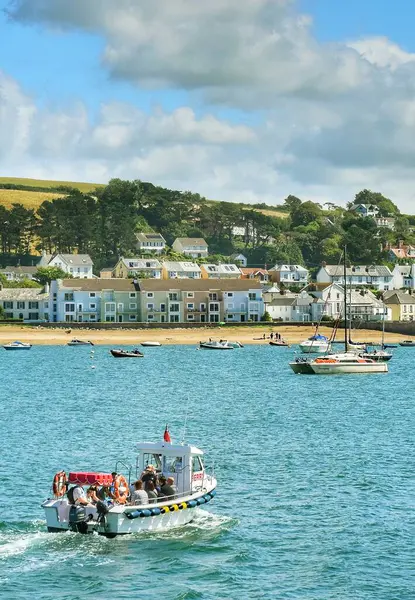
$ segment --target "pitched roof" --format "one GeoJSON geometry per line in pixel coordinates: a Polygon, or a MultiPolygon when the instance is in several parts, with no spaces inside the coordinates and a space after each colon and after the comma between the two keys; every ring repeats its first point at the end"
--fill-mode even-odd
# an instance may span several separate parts
{"type": "MultiPolygon", "coordinates": [[[[381,265],[354,265],[356,266],[346,267],[346,276],[358,275],[380,276],[387,277],[391,277],[392,273],[388,267],[381,265]]],[[[330,276],[342,277],[344,270],[343,266],[339,265],[325,265],[323,267],[330,276]]]]}
{"type": "Polygon", "coordinates": [[[0,300],[28,300],[37,301],[48,298],[49,294],[44,292],[42,288],[4,288],[0,290],[0,300]]]}
{"type": "Polygon", "coordinates": [[[195,245],[208,247],[208,245],[204,239],[202,238],[177,238],[176,237],[175,242],[181,242],[179,243],[183,246],[187,246],[189,245],[193,246],[195,245]]]}
{"type": "Polygon", "coordinates": [[[91,258],[88,254],[63,254],[59,253],[52,258],[60,257],[65,263],[75,266],[84,266],[86,265],[93,266],[93,262],[91,258]]]}
{"type": "Polygon", "coordinates": [[[196,263],[184,261],[180,262],[174,261],[164,261],[163,266],[167,271],[172,272],[195,272],[200,273],[201,271],[200,267],[196,263]]]}
{"type": "Polygon", "coordinates": [[[37,272],[37,267],[35,266],[7,266],[3,269],[0,269],[0,273],[11,272],[19,274],[33,274],[37,272]]]}
{"type": "Polygon", "coordinates": [[[268,274],[268,270],[266,269],[256,268],[240,267],[240,271],[244,274],[246,275],[257,274],[267,275],[268,274]]]}
{"type": "Polygon", "coordinates": [[[161,269],[162,267],[161,263],[157,259],[149,258],[148,259],[144,258],[122,258],[121,260],[125,266],[129,269],[144,269],[148,268],[157,269],[161,269]]]}
{"type": "Polygon", "coordinates": [[[307,268],[300,265],[280,264],[277,264],[268,271],[279,271],[283,270],[288,271],[301,271],[308,272],[307,268]]]}
{"type": "Polygon", "coordinates": [[[397,290],[393,290],[395,291],[391,291],[390,295],[385,295],[384,300],[385,304],[410,304],[415,305],[415,295],[414,295],[397,290]]]}
{"type": "Polygon", "coordinates": [[[165,240],[163,236],[159,233],[152,233],[154,232],[149,233],[145,233],[139,232],[141,233],[136,233],[136,238],[137,240],[142,242],[151,241],[161,241],[165,243],[165,240]]]}
{"type": "Polygon", "coordinates": [[[167,291],[171,290],[188,291],[241,291],[258,290],[262,289],[260,282],[250,280],[234,279],[170,279],[166,280],[150,279],[139,280],[140,291],[167,291]]]}
{"type": "Polygon", "coordinates": [[[88,279],[80,279],[74,278],[72,279],[67,279],[61,280],[60,287],[64,287],[70,289],[82,291],[99,291],[103,290],[126,291],[130,291],[132,292],[137,291],[132,279],[111,278],[113,279],[100,278],[88,279]]]}
{"type": "Polygon", "coordinates": [[[206,264],[201,264],[201,269],[211,274],[227,274],[232,273],[241,275],[241,269],[234,264],[226,264],[222,263],[217,265],[218,264],[206,264]]]}

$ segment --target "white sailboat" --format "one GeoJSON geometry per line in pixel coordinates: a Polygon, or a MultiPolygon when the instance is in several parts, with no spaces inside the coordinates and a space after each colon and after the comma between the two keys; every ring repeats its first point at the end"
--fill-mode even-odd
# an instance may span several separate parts
{"type": "Polygon", "coordinates": [[[344,315],[345,319],[344,330],[344,338],[345,352],[329,354],[310,360],[298,360],[289,364],[295,373],[324,375],[329,374],[362,373],[383,373],[388,372],[388,366],[386,362],[375,361],[371,358],[359,356],[358,351],[348,351],[350,339],[347,323],[351,318],[351,311],[347,312],[347,293],[346,270],[346,246],[344,252],[344,315]]]}

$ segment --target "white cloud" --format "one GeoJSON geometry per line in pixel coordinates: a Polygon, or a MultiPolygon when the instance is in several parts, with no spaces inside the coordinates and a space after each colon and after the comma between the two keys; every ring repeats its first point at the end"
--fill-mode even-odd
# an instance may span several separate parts
{"type": "Polygon", "coordinates": [[[45,168],[47,176],[69,177],[104,180],[113,176],[147,179],[164,186],[195,190],[212,198],[277,203],[290,193],[306,198],[347,202],[363,186],[391,195],[405,210],[412,210],[412,188],[415,183],[415,56],[383,37],[367,38],[340,44],[319,44],[312,36],[310,19],[298,13],[295,0],[211,0],[205,3],[192,0],[70,0],[17,0],[10,13],[19,21],[40,23],[55,28],[76,28],[101,35],[105,41],[103,64],[112,77],[150,88],[172,88],[187,92],[188,104],[170,113],[155,108],[150,115],[133,107],[114,103],[102,106],[97,123],[92,125],[82,104],[61,112],[39,110],[12,79],[0,81],[0,123],[12,145],[8,165],[28,164],[32,174],[45,168]],[[214,103],[231,106],[250,116],[254,126],[237,125],[215,116],[214,103]],[[192,107],[195,99],[199,108],[201,98],[207,106],[200,117],[192,107]]]}

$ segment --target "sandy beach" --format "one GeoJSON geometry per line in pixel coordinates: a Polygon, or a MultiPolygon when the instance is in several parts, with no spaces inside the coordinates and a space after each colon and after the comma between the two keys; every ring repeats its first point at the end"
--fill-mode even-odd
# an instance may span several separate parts
{"type": "MultiPolygon", "coordinates": [[[[283,326],[255,327],[227,327],[191,329],[179,328],[170,330],[166,329],[102,330],[56,329],[15,325],[0,325],[0,345],[16,340],[27,342],[37,345],[64,345],[73,338],[88,340],[98,345],[130,346],[145,341],[157,341],[164,345],[173,344],[189,344],[196,345],[202,340],[210,338],[236,340],[244,344],[261,344],[268,343],[268,339],[261,339],[264,333],[268,337],[271,332],[279,332],[284,339],[290,344],[296,344],[302,341],[314,333],[314,327],[283,326]]],[[[358,341],[380,343],[382,332],[360,329],[353,332],[353,340],[358,341]]],[[[392,333],[385,333],[385,342],[396,343],[411,336],[392,333]]],[[[332,329],[327,327],[320,327],[320,334],[330,336],[332,329]]],[[[337,339],[341,341],[343,332],[339,330],[337,339]]]]}

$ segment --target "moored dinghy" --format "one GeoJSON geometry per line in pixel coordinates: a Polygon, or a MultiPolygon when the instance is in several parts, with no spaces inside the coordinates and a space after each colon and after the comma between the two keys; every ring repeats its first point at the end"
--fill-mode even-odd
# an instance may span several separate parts
{"type": "Polygon", "coordinates": [[[88,345],[92,346],[94,345],[91,341],[87,340],[80,340],[75,338],[66,344],[69,346],[88,346],[88,345]]]}
{"type": "Polygon", "coordinates": [[[157,347],[161,346],[161,343],[157,341],[144,341],[146,342],[141,342],[141,346],[144,347],[157,347]]]}
{"type": "Polygon", "coordinates": [[[157,498],[154,503],[140,504],[131,504],[128,499],[132,466],[127,478],[121,475],[70,473],[68,479],[63,471],[56,474],[53,487],[54,497],[47,500],[42,504],[46,514],[47,527],[49,532],[73,531],[81,533],[96,533],[108,537],[112,537],[144,531],[161,531],[185,525],[193,520],[196,508],[210,502],[215,495],[217,482],[213,474],[208,474],[203,463],[203,451],[189,444],[172,444],[166,427],[164,441],[157,443],[140,443],[137,447],[139,453],[134,476],[137,480],[150,464],[155,475],[168,477],[174,480],[174,495],[157,498]],[[65,492],[68,482],[80,487],[94,483],[106,486],[110,477],[113,500],[109,502],[99,501],[95,504],[82,506],[70,504],[65,492]]]}
{"type": "Polygon", "coordinates": [[[130,350],[116,349],[111,349],[110,352],[113,357],[120,358],[135,358],[144,357],[144,354],[137,349],[130,350]]]}

